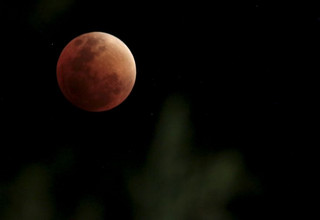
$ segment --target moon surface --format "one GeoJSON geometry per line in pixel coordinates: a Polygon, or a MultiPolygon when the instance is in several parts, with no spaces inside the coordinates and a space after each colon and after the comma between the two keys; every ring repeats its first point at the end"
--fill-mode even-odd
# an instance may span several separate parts
{"type": "Polygon", "coordinates": [[[119,39],[113,35],[101,32],[91,32],[80,35],[69,42],[62,51],[57,63],[57,78],[59,87],[66,98],[74,105],[84,110],[92,112],[99,112],[109,110],[121,104],[129,95],[134,85],[136,77],[136,67],[133,55],[127,46],[119,39]]]}

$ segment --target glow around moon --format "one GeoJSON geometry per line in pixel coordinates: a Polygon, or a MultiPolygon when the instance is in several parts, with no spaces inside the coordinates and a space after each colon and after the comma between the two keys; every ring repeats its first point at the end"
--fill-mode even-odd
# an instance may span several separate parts
{"type": "Polygon", "coordinates": [[[103,32],[91,32],[79,36],[73,39],[62,51],[57,64],[57,78],[59,87],[66,98],[74,105],[86,111],[97,112],[109,110],[121,104],[129,95],[134,85],[136,77],[136,68],[134,58],[130,50],[121,40],[114,36],[103,32]]]}

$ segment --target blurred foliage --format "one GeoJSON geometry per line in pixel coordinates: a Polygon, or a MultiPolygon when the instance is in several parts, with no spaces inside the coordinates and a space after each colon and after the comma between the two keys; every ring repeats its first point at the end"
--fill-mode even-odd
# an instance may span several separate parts
{"type": "Polygon", "coordinates": [[[53,201],[50,193],[51,179],[45,167],[37,164],[23,168],[20,173],[14,181],[10,186],[8,190],[8,194],[9,200],[7,210],[4,211],[4,216],[0,219],[9,220],[21,219],[28,220],[41,220],[45,219],[50,220],[53,216],[53,201]]]}
{"type": "Polygon", "coordinates": [[[36,27],[40,27],[41,28],[53,22],[56,22],[56,19],[60,17],[59,16],[63,14],[74,4],[75,0],[37,0],[37,1],[34,5],[33,9],[31,10],[30,17],[30,24],[36,27]]]}
{"type": "MultiPolygon", "coordinates": [[[[248,174],[241,154],[235,149],[224,149],[217,152],[211,151],[199,153],[194,145],[193,134],[188,103],[181,96],[171,96],[164,104],[157,125],[153,142],[150,147],[145,163],[141,165],[141,170],[136,167],[127,167],[120,175],[124,176],[123,192],[129,191],[128,200],[123,200],[120,204],[128,204],[132,212],[131,216],[135,219],[145,220],[197,220],[214,219],[225,220],[234,219],[234,214],[228,210],[228,204],[241,193],[251,193],[257,190],[258,182],[248,174]]],[[[71,189],[67,182],[76,168],[75,152],[69,148],[57,152],[52,161],[46,164],[36,163],[23,167],[13,180],[5,185],[0,185],[0,195],[2,207],[0,214],[0,218],[6,220],[44,220],[56,219],[99,220],[105,219],[106,213],[115,211],[110,206],[113,198],[101,198],[109,195],[102,192],[113,190],[108,188],[89,189],[77,188],[74,193],[80,194],[74,205],[69,206],[67,213],[57,204],[59,200],[55,194],[55,187],[71,189]],[[102,194],[90,194],[92,190],[102,194]]],[[[79,180],[88,178],[82,175],[79,180]]],[[[108,172],[100,175],[109,176],[108,172]]],[[[112,187],[111,184],[104,187],[112,187]]]]}
{"type": "Polygon", "coordinates": [[[227,220],[232,219],[232,215],[228,212],[227,207],[230,201],[240,193],[246,192],[256,188],[257,182],[252,179],[246,172],[241,154],[235,150],[227,150],[217,153],[208,153],[208,155],[198,155],[192,152],[192,128],[189,116],[189,107],[185,101],[179,96],[174,96],[169,98],[163,109],[162,117],[160,117],[156,136],[150,150],[145,167],[133,177],[129,182],[129,188],[132,194],[135,211],[136,214],[135,219],[172,220],[192,219],[196,220],[203,219],[212,219],[227,220]]]}

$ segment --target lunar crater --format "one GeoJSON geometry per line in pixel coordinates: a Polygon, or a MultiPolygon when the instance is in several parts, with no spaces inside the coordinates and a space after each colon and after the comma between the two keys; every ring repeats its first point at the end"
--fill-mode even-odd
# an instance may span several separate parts
{"type": "Polygon", "coordinates": [[[84,41],[80,39],[76,39],[74,42],[75,47],[76,46],[80,46],[83,42],[84,41]]]}
{"type": "Polygon", "coordinates": [[[111,73],[109,74],[105,74],[105,76],[103,80],[103,85],[104,83],[106,87],[109,91],[110,92],[115,95],[119,95],[122,89],[123,89],[123,85],[119,78],[118,74],[116,73],[111,73]]]}
{"type": "Polygon", "coordinates": [[[99,52],[101,53],[106,51],[107,50],[106,46],[99,46],[98,49],[99,52]]]}

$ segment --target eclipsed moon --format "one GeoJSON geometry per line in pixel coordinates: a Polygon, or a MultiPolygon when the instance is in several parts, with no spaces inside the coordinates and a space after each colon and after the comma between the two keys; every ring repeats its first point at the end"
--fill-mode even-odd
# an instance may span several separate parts
{"type": "Polygon", "coordinates": [[[129,95],[134,85],[136,77],[136,68],[134,58],[130,50],[121,40],[114,36],[103,32],[91,32],[79,36],[70,41],[66,46],[61,53],[57,65],[57,76],[58,84],[63,94],[72,104],[84,110],[94,112],[99,112],[109,110],[121,104],[129,95]]]}

